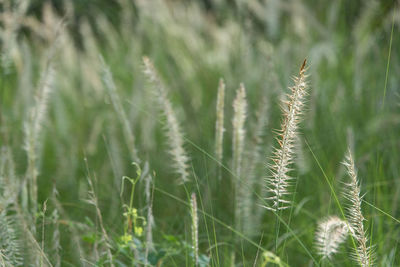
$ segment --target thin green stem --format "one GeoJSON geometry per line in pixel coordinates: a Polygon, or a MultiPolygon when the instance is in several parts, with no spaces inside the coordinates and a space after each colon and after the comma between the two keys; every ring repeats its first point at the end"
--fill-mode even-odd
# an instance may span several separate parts
{"type": "Polygon", "coordinates": [[[390,63],[391,54],[392,46],[393,35],[394,29],[394,23],[395,13],[393,10],[392,23],[391,32],[389,45],[389,49],[387,62],[385,78],[384,90],[382,106],[382,110],[384,108],[386,95],[387,86],[389,69],[390,63]]]}

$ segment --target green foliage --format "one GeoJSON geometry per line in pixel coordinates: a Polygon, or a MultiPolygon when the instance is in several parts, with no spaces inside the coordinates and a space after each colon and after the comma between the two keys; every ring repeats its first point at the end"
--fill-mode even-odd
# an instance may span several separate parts
{"type": "Polygon", "coordinates": [[[263,259],[264,261],[261,266],[266,266],[270,263],[272,263],[278,265],[280,267],[288,267],[288,265],[282,261],[279,257],[272,253],[272,252],[267,251],[263,253],[263,259]]]}
{"type": "Polygon", "coordinates": [[[137,237],[141,237],[143,233],[143,227],[146,226],[146,218],[138,215],[138,210],[133,205],[135,187],[137,183],[141,177],[141,170],[139,165],[135,163],[132,164],[137,168],[136,174],[137,174],[136,178],[132,178],[125,176],[122,177],[121,190],[121,195],[123,194],[125,181],[131,182],[131,189],[130,200],[129,205],[123,204],[124,211],[123,215],[125,218],[124,234],[121,237],[121,242],[124,244],[128,244],[132,239],[132,234],[136,235],[137,237]]]}

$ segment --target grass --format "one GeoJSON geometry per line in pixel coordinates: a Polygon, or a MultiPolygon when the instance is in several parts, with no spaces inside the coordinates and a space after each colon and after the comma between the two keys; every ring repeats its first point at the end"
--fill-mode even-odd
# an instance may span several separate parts
{"type": "Polygon", "coordinates": [[[57,12],[47,3],[39,15],[31,13],[38,8],[31,3],[2,4],[1,26],[0,113],[0,266],[339,266],[400,266],[398,247],[400,215],[400,159],[399,58],[399,6],[391,1],[330,2],[302,1],[248,1],[232,4],[214,1],[206,8],[201,2],[157,1],[120,1],[118,10],[94,10],[87,14],[65,3],[57,12]],[[306,86],[307,95],[295,93],[306,86]],[[298,70],[305,57],[308,65],[298,70]],[[110,14],[119,15],[110,22],[110,14]],[[75,14],[81,14],[77,24],[75,14]]]}

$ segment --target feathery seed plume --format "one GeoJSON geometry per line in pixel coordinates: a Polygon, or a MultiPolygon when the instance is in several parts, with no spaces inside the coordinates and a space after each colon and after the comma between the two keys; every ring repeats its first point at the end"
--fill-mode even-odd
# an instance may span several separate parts
{"type": "Polygon", "coordinates": [[[272,201],[272,205],[265,208],[275,211],[282,210],[289,207],[290,201],[286,198],[290,194],[289,190],[290,182],[293,178],[289,176],[290,166],[293,160],[294,149],[298,126],[300,121],[305,99],[307,86],[306,81],[305,68],[306,60],[305,60],[300,70],[299,76],[294,78],[294,86],[290,87],[291,93],[288,97],[288,101],[283,101],[282,109],[283,115],[283,119],[280,131],[279,129],[277,140],[280,146],[274,149],[272,159],[272,164],[268,164],[271,174],[271,176],[266,179],[268,190],[272,195],[266,199],[272,201]]]}
{"type": "Polygon", "coordinates": [[[159,103],[162,108],[162,112],[167,120],[166,126],[165,126],[169,143],[170,149],[169,153],[172,155],[176,172],[180,175],[180,180],[178,181],[181,185],[189,180],[188,166],[188,162],[190,159],[186,152],[184,148],[183,136],[177,119],[167,95],[167,91],[160,79],[153,64],[148,57],[144,57],[143,60],[145,69],[144,72],[153,86],[157,96],[159,103]]]}
{"type": "Polygon", "coordinates": [[[220,79],[219,84],[217,96],[216,113],[217,117],[216,121],[215,148],[216,157],[219,162],[223,161],[222,160],[223,154],[223,134],[225,130],[224,127],[224,106],[225,84],[223,80],[224,79],[220,79]]]}
{"type": "Polygon", "coordinates": [[[323,258],[331,258],[333,254],[337,253],[339,247],[346,239],[348,235],[349,231],[349,227],[347,223],[336,216],[331,216],[322,220],[318,224],[318,228],[316,234],[315,241],[316,239],[316,245],[319,255],[323,256],[323,258]]]}
{"type": "MultiPolygon", "coordinates": [[[[234,173],[237,178],[241,178],[242,158],[244,151],[244,146],[245,130],[244,126],[246,119],[246,108],[247,110],[246,95],[244,84],[240,84],[240,86],[236,93],[236,97],[233,102],[234,113],[232,122],[233,126],[233,167],[234,173]]],[[[235,197],[235,218],[237,227],[241,228],[242,226],[243,215],[244,189],[243,185],[240,180],[237,180],[235,184],[236,184],[235,197]]]]}
{"type": "Polygon", "coordinates": [[[195,193],[192,193],[191,198],[191,207],[192,227],[192,245],[195,261],[195,266],[198,266],[199,257],[198,254],[198,224],[197,205],[196,197],[195,193]]]}
{"type": "Polygon", "coordinates": [[[252,135],[249,139],[249,143],[246,147],[246,153],[245,151],[246,158],[244,161],[244,173],[246,173],[246,177],[247,185],[244,189],[243,202],[243,232],[248,236],[254,235],[260,233],[260,223],[263,212],[263,208],[254,200],[254,191],[261,186],[259,193],[262,196],[266,196],[266,189],[262,186],[262,180],[260,181],[257,174],[257,166],[263,161],[262,157],[263,153],[263,138],[266,127],[268,123],[268,102],[266,97],[264,96],[259,105],[259,109],[257,111],[257,119],[254,126],[251,131],[252,135]]]}
{"type": "Polygon", "coordinates": [[[131,123],[129,121],[125,111],[122,105],[120,97],[118,95],[116,86],[113,79],[112,74],[109,68],[106,64],[103,58],[100,55],[100,59],[102,67],[101,72],[102,70],[102,79],[111,99],[112,104],[117,114],[120,121],[123,126],[124,134],[128,147],[130,151],[131,155],[133,161],[139,163],[141,162],[138,156],[136,147],[135,142],[135,137],[131,127],[131,123]]]}
{"type": "Polygon", "coordinates": [[[246,108],[247,110],[246,95],[244,84],[240,84],[240,88],[237,91],[236,97],[233,102],[234,113],[232,122],[233,126],[233,169],[236,175],[240,177],[241,169],[241,165],[244,145],[245,131],[244,125],[246,118],[246,108]]]}
{"type": "Polygon", "coordinates": [[[357,242],[358,246],[354,254],[354,257],[360,266],[364,267],[373,265],[373,255],[371,247],[367,245],[368,240],[363,224],[364,218],[361,210],[362,196],[360,196],[360,189],[359,182],[357,178],[357,174],[352,156],[350,149],[349,149],[345,160],[342,164],[347,168],[347,172],[350,178],[350,182],[345,184],[346,188],[345,197],[349,200],[350,204],[347,208],[347,218],[349,222],[350,226],[353,231],[352,234],[357,242]]]}

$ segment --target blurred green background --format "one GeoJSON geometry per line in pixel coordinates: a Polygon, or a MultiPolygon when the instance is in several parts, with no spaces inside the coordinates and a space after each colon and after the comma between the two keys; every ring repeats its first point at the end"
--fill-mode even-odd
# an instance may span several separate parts
{"type": "MultiPolygon", "coordinates": [[[[20,229],[22,218],[53,266],[109,266],[107,251],[109,246],[116,266],[138,266],[145,240],[144,236],[134,236],[136,247],[120,248],[124,231],[124,204],[129,202],[129,188],[121,192],[122,176],[135,177],[136,169],[132,164],[132,147],[126,135],[124,122],[113,104],[113,96],[119,98],[133,136],[141,167],[154,177],[153,236],[156,248],[152,255],[154,264],[162,262],[164,266],[192,266],[190,208],[178,200],[189,202],[188,193],[197,193],[200,209],[211,217],[200,215],[199,234],[200,253],[209,266],[231,266],[231,251],[236,252],[236,266],[260,266],[264,262],[257,246],[273,251],[275,243],[274,214],[260,207],[266,178],[269,174],[266,164],[276,143],[274,130],[279,129],[281,121],[280,102],[305,58],[308,63],[308,96],[291,175],[296,178],[293,208],[282,216],[292,230],[282,227],[278,256],[291,266],[356,266],[351,259],[351,240],[331,261],[321,261],[314,247],[314,233],[318,219],[340,213],[326,179],[331,182],[342,204],[342,182],[347,180],[342,162],[348,146],[354,151],[362,192],[367,203],[363,203],[365,225],[375,250],[377,266],[399,266],[400,260],[397,248],[399,239],[400,155],[400,75],[399,1],[329,1],[271,0],[229,1],[215,0],[193,1],[99,1],[20,1],[1,2],[0,145],[2,149],[1,178],[2,209],[8,217],[22,213],[15,224],[20,229]],[[142,56],[148,56],[153,62],[165,86],[185,139],[185,147],[190,157],[190,182],[184,186],[177,184],[165,131],[168,127],[160,113],[154,92],[143,71],[142,56]],[[232,175],[232,102],[240,82],[245,84],[248,104],[243,167],[247,172],[238,179],[232,175]],[[217,89],[220,77],[226,81],[223,169],[220,180],[214,151],[217,89]],[[235,187],[237,183],[250,188],[249,205],[252,214],[240,235],[232,231],[235,206],[235,187]],[[38,214],[32,211],[25,192],[31,178],[27,148],[30,141],[34,145],[38,192],[38,214]],[[34,110],[41,102],[43,85],[49,83],[51,88],[37,139],[29,141],[27,130],[34,110]],[[87,200],[89,191],[88,176],[92,179],[108,241],[104,239],[97,211],[87,200]],[[109,67],[116,87],[115,95],[105,86],[101,56],[109,67]],[[58,227],[60,250],[55,249],[54,232],[58,227]],[[47,219],[39,213],[47,199],[47,219]],[[55,71],[49,75],[49,66],[55,71]]],[[[144,176],[136,187],[134,205],[142,217],[147,213],[144,176]]],[[[21,245],[34,248],[22,250],[22,264],[27,267],[37,248],[29,243],[21,245]]],[[[18,240],[24,240],[24,231],[19,230],[18,240]]]]}

